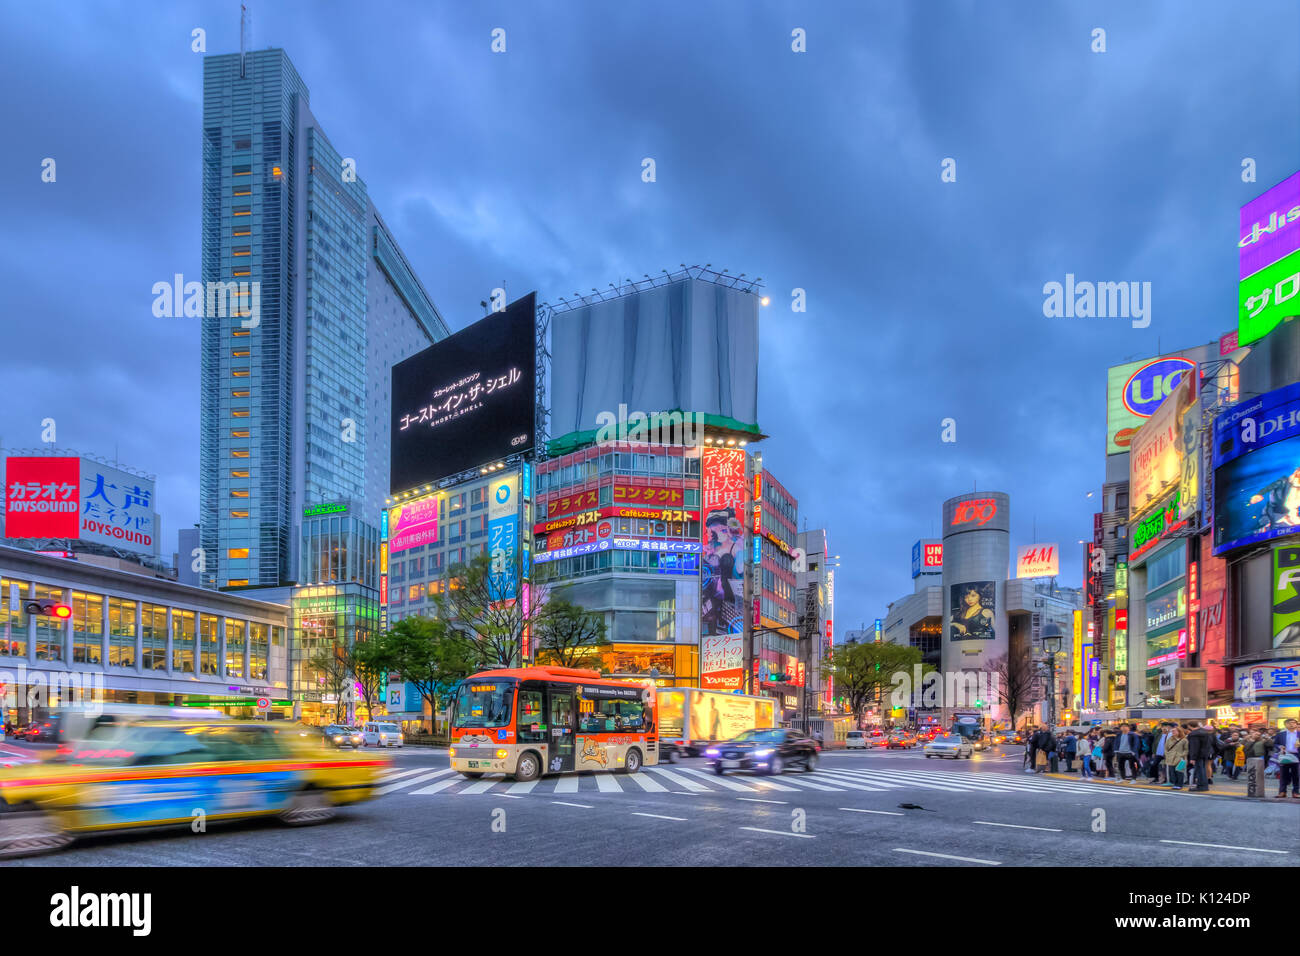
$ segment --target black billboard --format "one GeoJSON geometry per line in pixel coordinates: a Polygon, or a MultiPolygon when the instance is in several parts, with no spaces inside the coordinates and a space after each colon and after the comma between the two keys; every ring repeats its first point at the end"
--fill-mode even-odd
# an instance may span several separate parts
{"type": "Polygon", "coordinates": [[[390,492],[400,492],[533,448],[535,437],[535,293],[531,293],[392,367],[390,492]]]}

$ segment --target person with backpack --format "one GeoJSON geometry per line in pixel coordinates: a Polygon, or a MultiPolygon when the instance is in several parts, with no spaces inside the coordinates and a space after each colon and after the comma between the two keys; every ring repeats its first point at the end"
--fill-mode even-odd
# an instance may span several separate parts
{"type": "Polygon", "coordinates": [[[1092,739],[1090,735],[1079,735],[1075,745],[1077,755],[1080,761],[1080,771],[1082,779],[1089,779],[1093,778],[1092,763],[1092,739]]]}

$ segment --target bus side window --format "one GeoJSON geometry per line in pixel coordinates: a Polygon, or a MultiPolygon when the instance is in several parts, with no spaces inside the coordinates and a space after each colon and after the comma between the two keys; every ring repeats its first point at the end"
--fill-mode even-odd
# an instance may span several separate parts
{"type": "Polygon", "coordinates": [[[543,711],[543,694],[541,685],[529,682],[522,685],[517,696],[517,738],[519,743],[544,743],[547,739],[545,715],[543,711]]]}

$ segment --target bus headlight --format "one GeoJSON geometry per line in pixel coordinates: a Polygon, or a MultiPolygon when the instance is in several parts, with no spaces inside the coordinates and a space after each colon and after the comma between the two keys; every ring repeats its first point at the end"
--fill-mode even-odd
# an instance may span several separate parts
{"type": "Polygon", "coordinates": [[[455,757],[457,752],[455,747],[451,747],[449,750],[449,756],[453,758],[455,757]]]}

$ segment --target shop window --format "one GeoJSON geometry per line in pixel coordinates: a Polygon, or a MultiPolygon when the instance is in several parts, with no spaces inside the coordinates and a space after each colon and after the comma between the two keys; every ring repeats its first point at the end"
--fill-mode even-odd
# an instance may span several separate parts
{"type": "Polygon", "coordinates": [[[184,610],[172,610],[173,644],[172,665],[174,672],[194,674],[195,670],[196,652],[196,612],[184,610]]]}

